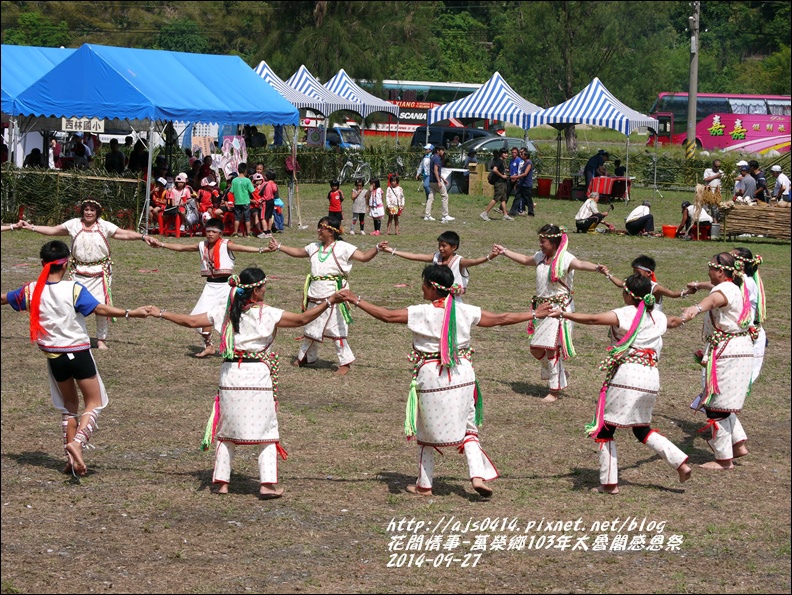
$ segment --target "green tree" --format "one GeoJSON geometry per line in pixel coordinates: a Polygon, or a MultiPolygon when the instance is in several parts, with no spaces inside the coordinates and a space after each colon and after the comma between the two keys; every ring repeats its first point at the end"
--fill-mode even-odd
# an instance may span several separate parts
{"type": "Polygon", "coordinates": [[[69,28],[65,21],[55,22],[46,18],[36,10],[31,12],[24,12],[19,15],[16,25],[5,30],[3,36],[5,44],[46,47],[55,47],[66,46],[70,44],[69,28]]]}
{"type": "Polygon", "coordinates": [[[161,28],[155,48],[156,49],[194,53],[207,53],[209,45],[207,39],[200,31],[196,22],[188,18],[181,18],[172,21],[166,24],[161,28]]]}

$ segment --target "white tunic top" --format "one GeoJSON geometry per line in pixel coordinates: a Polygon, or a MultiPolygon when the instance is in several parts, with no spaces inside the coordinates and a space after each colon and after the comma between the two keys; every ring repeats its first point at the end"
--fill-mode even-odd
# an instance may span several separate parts
{"type": "Polygon", "coordinates": [[[740,333],[745,331],[738,322],[743,306],[743,297],[741,288],[730,281],[725,281],[712,288],[710,293],[721,292],[728,301],[727,305],[721,308],[713,308],[705,317],[703,328],[703,332],[705,336],[712,334],[716,328],[727,333],[740,333]]]}
{"type": "MultiPolygon", "coordinates": [[[[46,333],[36,341],[39,348],[43,351],[50,353],[61,353],[81,351],[90,349],[90,342],[84,316],[75,310],[74,304],[82,287],[78,282],[63,280],[57,283],[50,283],[45,286],[40,301],[40,323],[46,333]]],[[[37,282],[32,282],[26,287],[25,296],[28,309],[37,282]]]]}
{"type": "MultiPolygon", "coordinates": [[[[236,351],[242,351],[252,353],[257,353],[268,349],[274,340],[277,332],[276,326],[282,317],[284,310],[261,304],[256,304],[241,313],[240,317],[239,332],[234,334],[234,347],[236,351]]],[[[225,305],[207,312],[207,316],[216,330],[221,332],[225,316],[225,305]]]]}
{"type": "MultiPolygon", "coordinates": [[[[347,277],[352,268],[351,257],[358,247],[338,239],[325,250],[320,242],[314,242],[305,246],[305,251],[309,255],[311,263],[311,276],[335,276],[340,275],[347,277]]],[[[309,298],[318,299],[323,299],[330,296],[337,291],[337,285],[335,280],[315,280],[310,283],[308,294],[309,298]]],[[[342,283],[342,287],[347,287],[347,282],[345,278],[342,283]]]]}
{"type": "Polygon", "coordinates": [[[536,281],[537,290],[536,295],[540,298],[547,298],[570,293],[573,289],[574,271],[569,268],[571,263],[576,257],[568,252],[565,255],[562,265],[563,274],[559,281],[553,284],[550,280],[550,267],[552,262],[552,258],[549,263],[545,261],[545,255],[540,251],[535,253],[534,260],[537,266],[536,281]]]}
{"type": "Polygon", "coordinates": [[[214,277],[230,275],[234,273],[234,254],[228,248],[228,239],[219,239],[210,250],[206,241],[199,242],[199,255],[201,262],[201,276],[206,277],[214,277]],[[219,262],[215,264],[215,256],[219,256],[219,262]],[[217,255],[214,252],[219,251],[217,255]]]}
{"type": "MultiPolygon", "coordinates": [[[[659,359],[663,344],[662,337],[667,329],[667,319],[665,314],[655,309],[646,314],[636,337],[632,345],[632,349],[650,349],[656,351],[656,359],[659,359]]],[[[618,327],[611,327],[611,335],[615,343],[619,340],[629,331],[637,311],[637,306],[629,305],[611,311],[617,316],[619,323],[618,327]]]]}
{"type": "MultiPolygon", "coordinates": [[[[436,307],[432,304],[422,304],[408,307],[408,327],[413,334],[413,346],[416,351],[427,353],[436,353],[440,351],[440,344],[444,315],[444,308],[436,307]]],[[[481,316],[481,308],[465,304],[455,304],[456,316],[457,340],[457,348],[468,348],[470,344],[470,336],[471,328],[479,323],[481,316]]]]}
{"type": "MultiPolygon", "coordinates": [[[[462,289],[459,295],[454,297],[459,297],[465,293],[469,282],[469,273],[467,268],[461,266],[462,257],[458,255],[454,255],[446,266],[450,268],[454,276],[454,284],[459,285],[462,289]]],[[[432,262],[437,265],[442,265],[442,258],[439,252],[434,254],[432,262]]]]}
{"type": "MultiPolygon", "coordinates": [[[[66,221],[63,226],[72,238],[72,256],[75,261],[90,263],[97,262],[110,257],[110,247],[108,239],[114,236],[119,228],[114,224],[102,219],[97,220],[91,227],[85,227],[81,219],[77,218],[66,221]]],[[[76,275],[95,276],[102,274],[102,265],[76,265],[76,275]]]]}

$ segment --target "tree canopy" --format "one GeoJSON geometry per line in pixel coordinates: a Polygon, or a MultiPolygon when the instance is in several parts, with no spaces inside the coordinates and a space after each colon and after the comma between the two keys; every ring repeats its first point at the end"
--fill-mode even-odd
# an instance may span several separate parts
{"type": "MultiPolygon", "coordinates": [[[[620,100],[640,111],[647,111],[659,91],[687,91],[689,55],[688,2],[587,1],[481,2],[462,1],[405,1],[139,2],[69,2],[3,1],[1,19],[3,44],[79,47],[82,43],[239,55],[254,68],[262,58],[285,79],[303,64],[324,82],[343,67],[352,77],[379,80],[387,78],[482,83],[498,70],[515,90],[539,106],[552,106],[573,96],[597,75],[620,100]]],[[[699,91],[788,94],[792,86],[790,2],[702,2],[701,10],[699,91]]]]}

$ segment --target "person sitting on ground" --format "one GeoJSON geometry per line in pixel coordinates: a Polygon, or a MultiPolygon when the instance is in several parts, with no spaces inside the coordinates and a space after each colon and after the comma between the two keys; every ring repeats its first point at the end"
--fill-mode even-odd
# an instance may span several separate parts
{"type": "Polygon", "coordinates": [[[594,232],[599,224],[603,222],[608,213],[600,213],[598,210],[598,204],[600,196],[598,192],[592,192],[584,203],[580,208],[575,217],[577,232],[581,233],[594,232]]]}
{"type": "Polygon", "coordinates": [[[699,207],[698,212],[696,212],[696,205],[691,204],[689,201],[684,201],[681,206],[682,210],[682,220],[676,231],[676,237],[688,237],[692,228],[696,226],[702,229],[711,229],[713,219],[703,207],[699,207]]]}

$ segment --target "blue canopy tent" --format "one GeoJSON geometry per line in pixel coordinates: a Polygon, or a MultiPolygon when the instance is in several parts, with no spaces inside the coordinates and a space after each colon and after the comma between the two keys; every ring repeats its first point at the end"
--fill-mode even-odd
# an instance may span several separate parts
{"type": "MultiPolygon", "coordinates": [[[[1,65],[2,73],[0,80],[2,84],[2,112],[4,122],[9,114],[14,113],[14,102],[19,94],[58,64],[73,53],[73,49],[7,45],[3,44],[1,65]]],[[[17,117],[12,117],[11,136],[10,141],[12,162],[16,163],[16,155],[18,148],[17,136],[20,125],[17,117]]],[[[30,124],[23,124],[21,128],[28,128],[30,124]]]]}
{"type": "MultiPolygon", "coordinates": [[[[505,121],[525,129],[528,115],[541,109],[537,106],[523,98],[513,90],[499,73],[495,72],[489,80],[471,95],[447,104],[429,110],[427,117],[427,125],[451,118],[495,119],[505,121]]],[[[428,127],[427,129],[427,143],[428,141],[428,127]]]]}
{"type": "MultiPolygon", "coordinates": [[[[629,178],[629,137],[632,131],[642,127],[658,129],[658,121],[632,109],[622,103],[612,95],[596,76],[583,90],[570,99],[556,106],[530,114],[526,128],[547,124],[552,125],[559,129],[558,138],[558,152],[560,157],[560,127],[572,124],[583,124],[606,127],[619,131],[627,136],[627,174],[629,178]]],[[[560,159],[557,162],[556,185],[558,185],[560,174],[560,159]]]]}
{"type": "MultiPolygon", "coordinates": [[[[298,110],[286,101],[237,56],[201,55],[164,51],[122,48],[84,44],[19,95],[13,107],[13,115],[64,117],[90,117],[126,120],[131,124],[148,125],[151,140],[156,125],[172,122],[297,124],[299,120],[298,110]],[[233,89],[212,84],[210,74],[221,73],[233,82],[233,89]]],[[[149,151],[148,171],[150,176],[152,151],[149,151]]],[[[147,184],[146,201],[150,193],[147,184]]]]}

